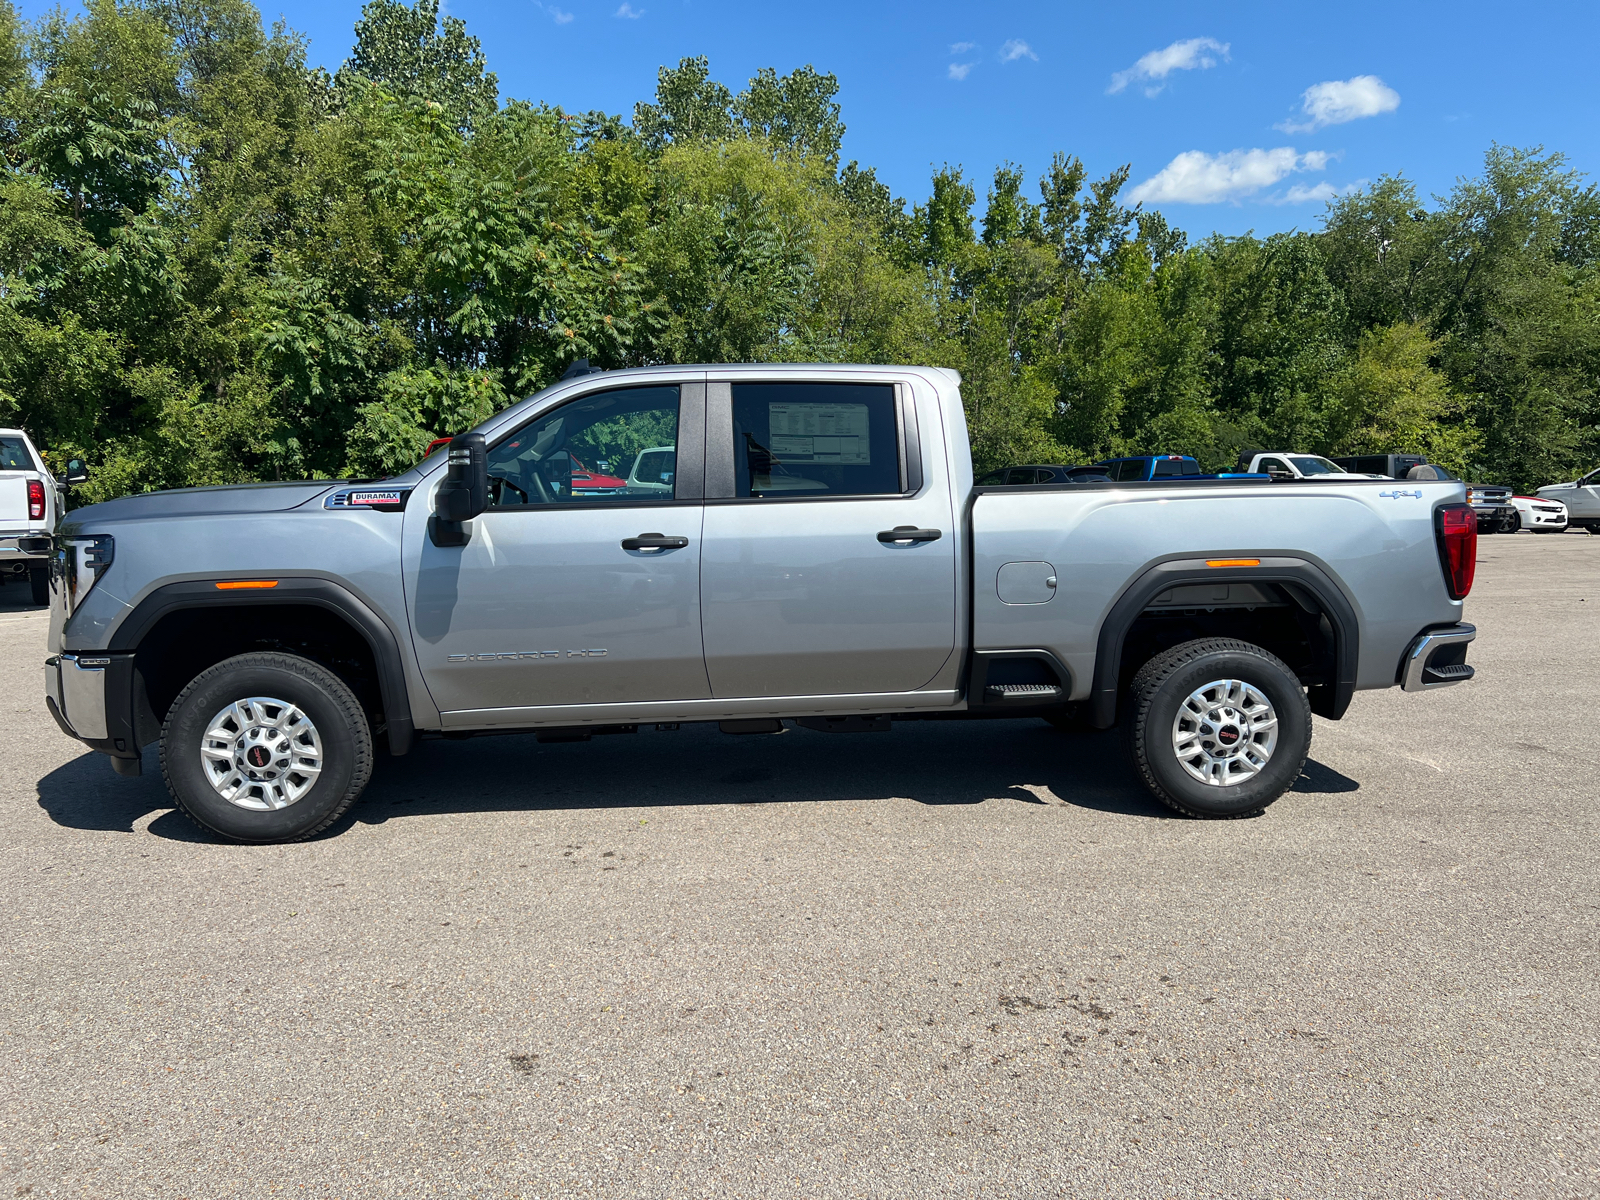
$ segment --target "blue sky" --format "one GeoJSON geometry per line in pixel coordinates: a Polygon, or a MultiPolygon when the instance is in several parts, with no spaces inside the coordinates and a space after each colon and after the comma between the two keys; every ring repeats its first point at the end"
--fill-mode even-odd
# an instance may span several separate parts
{"type": "MultiPolygon", "coordinates": [[[[1600,173],[1600,91],[1593,86],[1592,48],[1600,26],[1600,7],[1590,2],[1514,6],[1480,3],[1212,4],[872,3],[748,4],[709,0],[448,0],[447,9],[481,39],[504,96],[631,114],[634,102],[652,97],[657,68],[687,55],[708,55],[713,75],[736,91],[762,65],[785,71],[807,63],[838,75],[846,125],[845,158],[876,166],[882,179],[912,203],[925,198],[934,166],[963,164],[982,198],[995,165],[1011,160],[1036,180],[1057,149],[1081,156],[1093,176],[1130,162],[1134,194],[1195,236],[1316,227],[1327,194],[1390,173],[1404,173],[1428,193],[1447,191],[1457,177],[1475,173],[1490,142],[1561,150],[1584,173],[1600,173]]],[[[359,0],[268,0],[262,11],[309,35],[312,60],[335,70],[348,52],[359,0]]],[[[24,0],[29,16],[47,5],[24,0]]]]}

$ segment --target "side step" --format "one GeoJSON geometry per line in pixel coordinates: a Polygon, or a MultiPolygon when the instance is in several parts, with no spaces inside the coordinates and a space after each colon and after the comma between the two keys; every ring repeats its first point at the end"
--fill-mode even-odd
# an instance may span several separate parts
{"type": "Polygon", "coordinates": [[[1422,673],[1422,679],[1425,684],[1434,683],[1450,683],[1467,681],[1473,678],[1475,673],[1474,667],[1464,663],[1449,665],[1425,666],[1422,673]]]}
{"type": "Polygon", "coordinates": [[[1060,685],[1031,683],[990,684],[984,688],[986,702],[993,704],[1050,704],[1064,699],[1064,690],[1060,685]]]}

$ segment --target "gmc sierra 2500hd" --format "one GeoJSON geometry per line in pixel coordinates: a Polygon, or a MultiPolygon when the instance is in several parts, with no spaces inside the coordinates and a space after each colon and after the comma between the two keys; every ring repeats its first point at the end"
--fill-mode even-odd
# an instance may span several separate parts
{"type": "Polygon", "coordinates": [[[974,489],[958,376],[944,369],[801,365],[654,368],[574,375],[500,413],[404,474],[379,483],[309,482],[193,489],[132,496],[71,512],[57,531],[46,704],[64,729],[134,776],[153,741],[174,800],[200,824],[236,840],[267,842],[307,837],[335,821],[367,784],[377,744],[400,756],[425,736],[528,730],[549,741],[709,720],[731,733],[777,732],[785,719],[818,732],[887,731],[893,721],[1012,716],[1126,726],[1137,775],[1168,806],[1197,817],[1232,817],[1263,810],[1297,780],[1317,714],[1337,720],[1359,689],[1429,690],[1470,679],[1461,603],[1472,582],[1477,527],[1460,482],[1165,480],[974,489]],[[598,469],[625,486],[594,490],[573,481],[598,469]]]}

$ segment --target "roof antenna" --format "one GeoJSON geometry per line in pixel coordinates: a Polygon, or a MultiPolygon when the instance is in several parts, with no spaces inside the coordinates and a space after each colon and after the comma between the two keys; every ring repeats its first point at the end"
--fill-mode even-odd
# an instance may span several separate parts
{"type": "Polygon", "coordinates": [[[563,381],[594,373],[603,373],[604,369],[590,366],[590,359],[582,358],[573,361],[559,378],[563,381]]]}

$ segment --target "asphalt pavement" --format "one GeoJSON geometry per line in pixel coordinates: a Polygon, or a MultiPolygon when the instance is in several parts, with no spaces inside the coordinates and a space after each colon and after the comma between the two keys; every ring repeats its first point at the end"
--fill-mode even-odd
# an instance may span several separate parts
{"type": "Polygon", "coordinates": [[[1038,721],[905,724],[888,734],[728,736],[700,727],[545,746],[526,736],[425,743],[405,759],[382,759],[368,793],[332,832],[306,844],[249,848],[211,840],[170,808],[151,749],[143,778],[126,780],[57,731],[41,703],[46,620],[16,584],[0,588],[0,902],[0,1196],[993,1197],[1585,1197],[1600,1194],[1600,912],[1594,681],[1600,670],[1600,537],[1485,537],[1467,618],[1479,626],[1473,683],[1432,694],[1360,693],[1343,722],[1318,721],[1305,776],[1261,818],[1221,823],[1177,819],[1139,789],[1115,734],[1063,734],[1038,721]]]}

